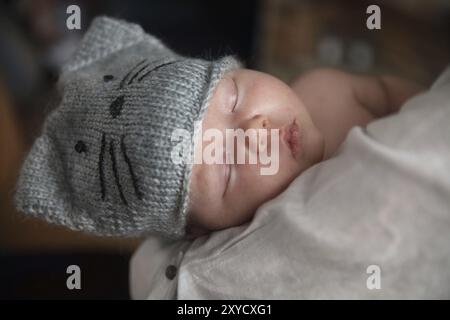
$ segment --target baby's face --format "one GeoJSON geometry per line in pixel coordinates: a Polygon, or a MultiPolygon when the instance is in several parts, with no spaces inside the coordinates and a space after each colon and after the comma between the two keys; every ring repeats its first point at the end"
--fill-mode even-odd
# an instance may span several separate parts
{"type": "MultiPolygon", "coordinates": [[[[256,163],[230,164],[208,164],[204,162],[193,166],[190,190],[190,220],[203,231],[217,230],[239,225],[250,220],[259,206],[278,195],[303,171],[322,159],[324,146],[323,137],[313,123],[309,114],[299,98],[288,85],[270,75],[248,69],[238,69],[228,73],[217,85],[202,123],[203,133],[212,128],[221,131],[226,136],[225,129],[267,129],[269,142],[275,129],[279,130],[278,155],[270,155],[278,157],[278,169],[275,174],[267,175],[261,174],[261,168],[269,166],[258,159],[256,163]]],[[[200,137],[195,146],[204,148],[210,143],[200,137]]],[[[248,139],[244,147],[248,153],[250,144],[248,139]]],[[[226,150],[225,141],[223,149],[226,150]]]]}

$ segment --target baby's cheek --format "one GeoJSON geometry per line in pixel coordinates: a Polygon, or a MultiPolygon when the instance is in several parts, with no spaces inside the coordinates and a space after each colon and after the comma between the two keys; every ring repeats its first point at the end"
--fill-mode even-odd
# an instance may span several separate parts
{"type": "MultiPolygon", "coordinates": [[[[223,220],[223,226],[224,228],[228,228],[238,226],[243,224],[251,220],[256,212],[256,208],[253,208],[247,205],[243,205],[238,208],[229,206],[231,207],[226,208],[225,213],[225,217],[227,218],[223,220]]],[[[241,201],[245,201],[245,197],[243,195],[241,201]]]]}
{"type": "Polygon", "coordinates": [[[257,208],[274,198],[284,191],[293,180],[299,175],[301,171],[298,165],[291,159],[285,159],[283,153],[280,153],[279,165],[278,170],[274,175],[262,175],[259,170],[245,177],[245,185],[240,191],[236,192],[238,197],[243,198],[234,201],[241,200],[247,202],[242,206],[246,208],[243,214],[249,215],[254,214],[257,208]]]}
{"type": "Polygon", "coordinates": [[[238,226],[250,221],[254,216],[258,208],[262,205],[280,194],[298,174],[298,169],[294,168],[293,164],[286,163],[281,158],[279,170],[275,175],[262,175],[260,171],[260,166],[250,165],[240,166],[232,192],[228,193],[224,201],[214,201],[215,198],[208,196],[212,189],[193,195],[191,201],[197,224],[203,228],[212,231],[238,226]]]}
{"type": "MultiPolygon", "coordinates": [[[[254,175],[241,176],[239,183],[227,199],[227,203],[224,216],[228,227],[240,225],[251,220],[259,207],[263,204],[271,199],[272,195],[276,193],[276,189],[277,182],[272,180],[274,177],[254,175]]],[[[252,169],[246,168],[250,171],[252,169]]]]}

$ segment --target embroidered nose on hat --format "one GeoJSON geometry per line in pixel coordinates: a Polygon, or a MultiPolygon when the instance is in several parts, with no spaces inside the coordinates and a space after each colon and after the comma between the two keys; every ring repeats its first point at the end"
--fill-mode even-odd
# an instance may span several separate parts
{"type": "Polygon", "coordinates": [[[59,82],[62,93],[62,101],[46,120],[41,134],[36,140],[23,165],[15,198],[18,209],[24,212],[73,229],[103,235],[133,236],[155,234],[175,239],[184,237],[192,163],[174,163],[170,157],[173,145],[171,138],[173,130],[182,129],[194,136],[194,122],[202,120],[212,94],[219,80],[230,70],[240,67],[240,63],[230,56],[214,61],[184,57],[167,48],[160,40],[144,32],[138,25],[106,17],[99,17],[94,20],[73,57],[64,67],[59,82]]]}

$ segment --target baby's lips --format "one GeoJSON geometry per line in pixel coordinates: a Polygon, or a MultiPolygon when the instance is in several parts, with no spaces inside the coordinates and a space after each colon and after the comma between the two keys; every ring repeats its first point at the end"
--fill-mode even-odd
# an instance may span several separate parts
{"type": "Polygon", "coordinates": [[[291,152],[294,157],[299,154],[300,150],[300,133],[299,128],[294,118],[294,121],[289,125],[282,128],[282,132],[283,140],[289,148],[291,152]]]}

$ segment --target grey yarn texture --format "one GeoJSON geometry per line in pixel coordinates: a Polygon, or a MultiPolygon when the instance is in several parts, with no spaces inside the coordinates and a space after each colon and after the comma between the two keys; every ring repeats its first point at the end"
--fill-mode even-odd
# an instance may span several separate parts
{"type": "Polygon", "coordinates": [[[167,48],[160,40],[146,33],[138,25],[107,17],[97,17],[93,22],[72,59],[64,67],[58,83],[62,93],[62,100],[55,110],[47,117],[41,135],[37,138],[24,162],[17,186],[15,198],[18,210],[73,229],[101,235],[120,236],[138,236],[157,234],[167,238],[178,239],[184,237],[189,199],[189,187],[192,165],[188,162],[175,164],[170,157],[175,143],[170,140],[174,129],[185,129],[194,138],[194,123],[202,119],[216,85],[227,71],[240,67],[240,63],[230,56],[214,61],[184,57],[167,48]]]}

